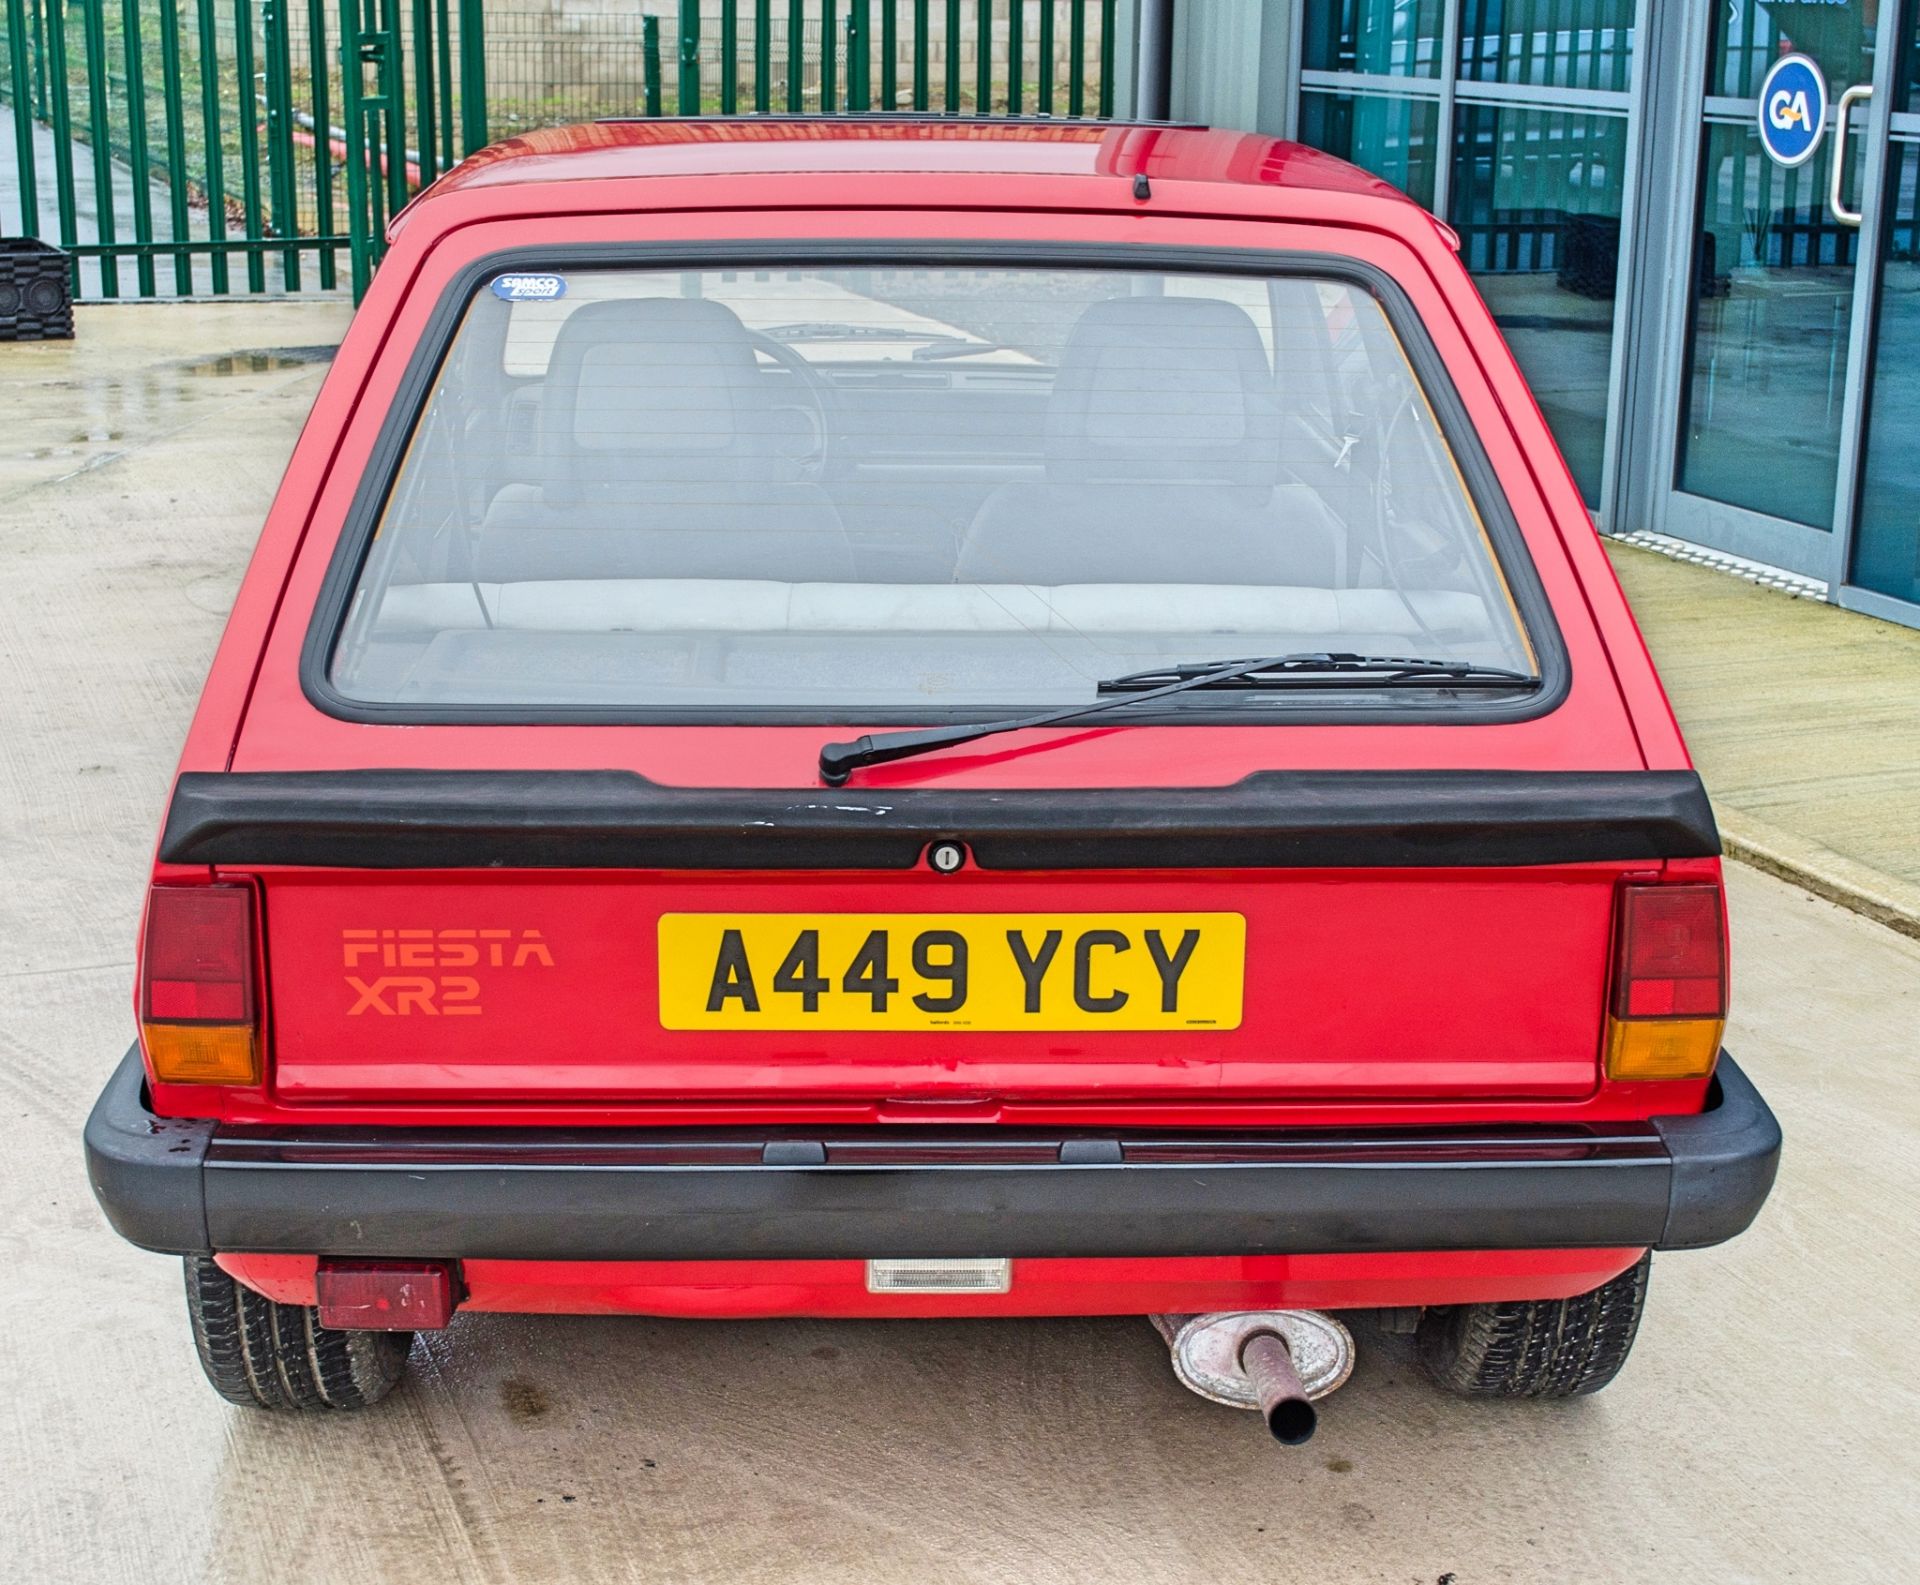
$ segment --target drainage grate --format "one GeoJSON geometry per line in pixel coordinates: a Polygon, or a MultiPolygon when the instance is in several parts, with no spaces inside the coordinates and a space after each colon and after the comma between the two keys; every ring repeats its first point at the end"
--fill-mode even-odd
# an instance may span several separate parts
{"type": "Polygon", "coordinates": [[[1679,560],[1736,576],[1761,586],[1775,589],[1793,597],[1826,601],[1829,597],[1829,585],[1824,581],[1668,536],[1644,531],[1611,535],[1606,537],[1679,560]]]}

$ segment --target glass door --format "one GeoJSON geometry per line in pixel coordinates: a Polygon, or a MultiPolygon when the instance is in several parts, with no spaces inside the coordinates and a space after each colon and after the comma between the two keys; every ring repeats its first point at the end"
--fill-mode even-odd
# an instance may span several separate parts
{"type": "Polygon", "coordinates": [[[1842,603],[1912,624],[1920,624],[1920,295],[1920,4],[1912,4],[1902,21],[1889,116],[1889,146],[1873,225],[1880,267],[1875,333],[1870,356],[1857,515],[1846,561],[1846,586],[1838,592],[1842,603]]]}
{"type": "Polygon", "coordinates": [[[1894,42],[1894,0],[1719,0],[1709,8],[1687,284],[1688,306],[1675,414],[1672,483],[1658,525],[1665,533],[1836,582],[1856,494],[1878,225],[1862,227],[1863,211],[1877,204],[1888,117],[1873,114],[1872,96],[1888,91],[1886,55],[1894,42]]]}

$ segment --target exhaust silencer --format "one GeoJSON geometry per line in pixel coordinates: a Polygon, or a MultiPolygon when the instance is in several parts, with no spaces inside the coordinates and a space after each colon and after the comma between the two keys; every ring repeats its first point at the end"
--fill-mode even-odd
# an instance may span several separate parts
{"type": "Polygon", "coordinates": [[[1175,1372],[1185,1387],[1214,1402],[1260,1412],[1271,1434],[1284,1445],[1297,1445],[1310,1439],[1318,1423],[1313,1401],[1338,1389],[1350,1376],[1356,1356],[1351,1335],[1341,1322],[1321,1312],[1296,1310],[1180,1316],[1155,1315],[1150,1318],[1168,1343],[1175,1372]]]}

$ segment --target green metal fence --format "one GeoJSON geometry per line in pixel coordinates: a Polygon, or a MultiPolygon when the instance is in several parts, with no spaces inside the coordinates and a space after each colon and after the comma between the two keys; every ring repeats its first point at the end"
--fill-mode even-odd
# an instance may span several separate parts
{"type": "Polygon", "coordinates": [[[1106,116],[1112,115],[1113,0],[631,0],[555,9],[492,1],[486,20],[489,122],[495,137],[548,124],[613,116],[920,111],[929,113],[1106,116]]]}
{"type": "Polygon", "coordinates": [[[1115,0],[613,0],[599,11],[534,0],[477,0],[4,0],[6,35],[0,88],[10,125],[17,214],[0,210],[0,227],[56,242],[73,254],[75,295],[105,297],[364,289],[381,254],[387,221],[421,185],[493,136],[593,117],[768,113],[924,112],[1105,117],[1112,114],[1115,0]]]}

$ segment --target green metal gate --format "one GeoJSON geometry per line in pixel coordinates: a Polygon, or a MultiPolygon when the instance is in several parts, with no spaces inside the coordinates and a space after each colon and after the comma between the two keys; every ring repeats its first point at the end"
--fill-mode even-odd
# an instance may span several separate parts
{"type": "Polygon", "coordinates": [[[12,171],[0,167],[0,227],[55,242],[73,254],[75,295],[101,298],[364,289],[382,253],[387,222],[417,188],[492,137],[600,116],[877,112],[1104,117],[1113,114],[1115,0],[604,0],[599,9],[532,0],[454,0],[3,0],[6,36],[0,85],[12,129],[12,171]]]}
{"type": "Polygon", "coordinates": [[[407,16],[394,0],[309,0],[7,0],[6,90],[14,135],[12,174],[21,234],[44,237],[73,253],[75,294],[102,297],[364,288],[381,250],[386,221],[414,189],[487,138],[478,0],[412,0],[407,16]]]}

